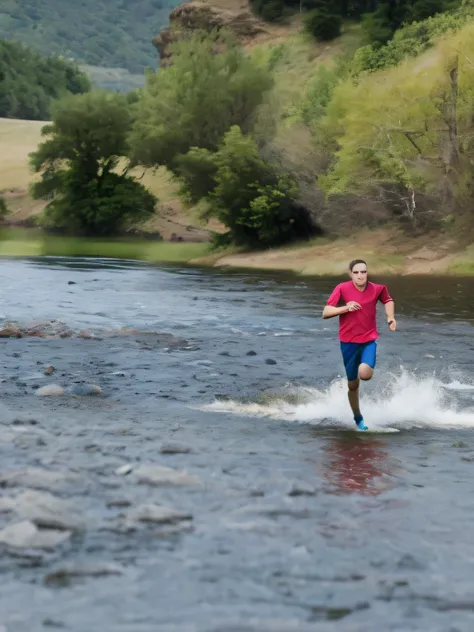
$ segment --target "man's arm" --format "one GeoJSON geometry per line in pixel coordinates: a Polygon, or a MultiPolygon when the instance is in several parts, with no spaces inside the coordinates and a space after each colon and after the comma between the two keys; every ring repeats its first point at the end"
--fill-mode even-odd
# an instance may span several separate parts
{"type": "Polygon", "coordinates": [[[384,305],[387,319],[388,324],[389,322],[389,327],[390,331],[395,331],[396,329],[395,310],[395,305],[393,300],[389,300],[391,301],[385,303],[384,305]]]}
{"type": "Polygon", "coordinates": [[[337,307],[330,305],[326,305],[323,310],[322,316],[324,320],[325,319],[332,318],[340,315],[349,311],[349,309],[348,305],[340,306],[342,307],[337,307]]]}

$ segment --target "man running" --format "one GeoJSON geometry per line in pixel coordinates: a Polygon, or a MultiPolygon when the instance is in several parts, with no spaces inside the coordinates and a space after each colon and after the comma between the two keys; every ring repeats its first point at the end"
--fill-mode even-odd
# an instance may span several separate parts
{"type": "Polygon", "coordinates": [[[390,295],[386,286],[369,282],[366,262],[360,259],[356,259],[349,264],[349,271],[351,280],[337,285],[328,299],[322,315],[324,319],[340,316],[339,323],[339,337],[343,359],[348,381],[348,397],[357,427],[361,430],[368,429],[360,412],[359,403],[359,387],[360,379],[368,382],[372,377],[376,362],[376,341],[378,337],[378,332],[376,326],[376,310],[377,302],[381,301],[384,305],[388,324],[390,331],[396,331],[396,321],[394,315],[394,302],[390,295]]]}

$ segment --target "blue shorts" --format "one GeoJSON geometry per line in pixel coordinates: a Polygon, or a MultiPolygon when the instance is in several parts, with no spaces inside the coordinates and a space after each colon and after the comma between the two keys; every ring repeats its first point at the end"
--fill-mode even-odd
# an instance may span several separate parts
{"type": "Polygon", "coordinates": [[[353,381],[358,379],[358,369],[360,364],[364,363],[368,365],[373,369],[375,368],[376,360],[376,340],[365,343],[352,343],[340,342],[341,350],[346,371],[348,381],[353,381]]]}

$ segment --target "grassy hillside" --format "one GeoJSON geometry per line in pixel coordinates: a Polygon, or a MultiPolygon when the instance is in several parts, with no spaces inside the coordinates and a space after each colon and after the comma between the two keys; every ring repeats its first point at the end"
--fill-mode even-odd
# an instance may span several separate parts
{"type": "Polygon", "coordinates": [[[1,0],[0,5],[0,38],[16,40],[29,45],[44,55],[56,54],[95,66],[124,68],[132,73],[143,74],[143,68],[147,66],[156,67],[158,61],[156,51],[151,42],[163,27],[167,26],[170,10],[180,2],[176,0],[82,0],[78,2],[67,2],[63,0],[43,0],[36,2],[29,0],[1,0]]]}
{"type": "MultiPolygon", "coordinates": [[[[25,121],[0,118],[0,195],[5,198],[10,212],[7,221],[12,224],[19,224],[43,211],[46,202],[33,200],[27,190],[34,177],[29,167],[28,155],[36,149],[41,139],[41,129],[45,123],[40,121],[25,121]]],[[[183,208],[178,196],[178,185],[165,169],[159,169],[155,172],[151,171],[136,170],[136,175],[159,199],[156,216],[151,219],[142,227],[145,231],[158,232],[166,239],[172,238],[173,234],[187,241],[207,241],[209,237],[209,228],[220,228],[212,225],[206,227],[200,220],[196,212],[187,211],[183,208]]]]}

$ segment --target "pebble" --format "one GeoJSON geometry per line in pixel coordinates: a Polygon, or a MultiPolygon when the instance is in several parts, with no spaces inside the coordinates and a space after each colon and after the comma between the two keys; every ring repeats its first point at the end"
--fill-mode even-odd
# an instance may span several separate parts
{"type": "Polygon", "coordinates": [[[126,464],[124,465],[119,467],[115,470],[115,474],[123,476],[128,474],[132,472],[133,468],[131,464],[126,464]]]}

